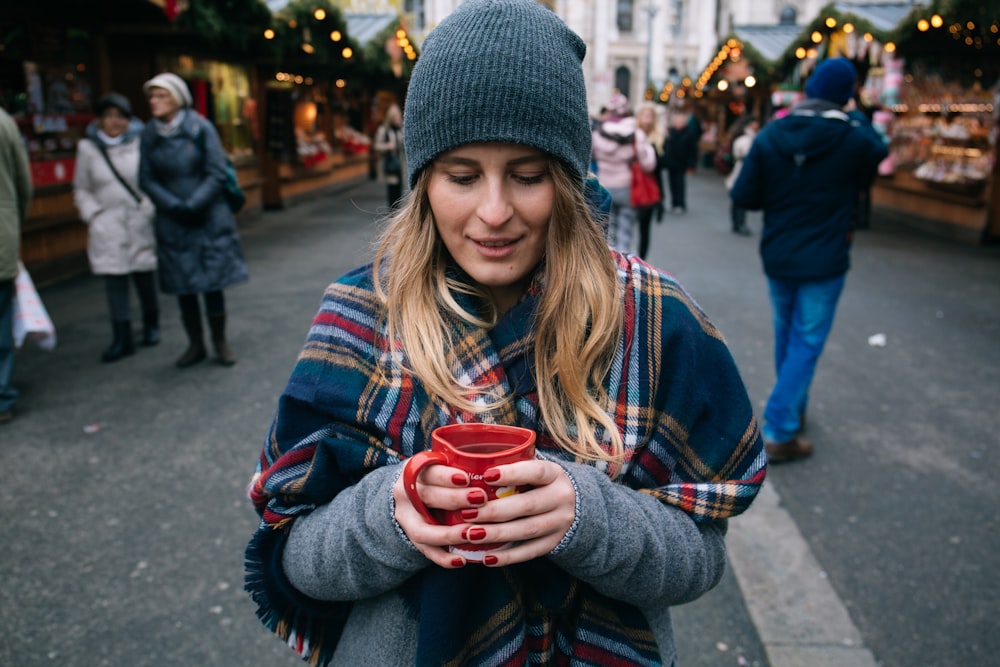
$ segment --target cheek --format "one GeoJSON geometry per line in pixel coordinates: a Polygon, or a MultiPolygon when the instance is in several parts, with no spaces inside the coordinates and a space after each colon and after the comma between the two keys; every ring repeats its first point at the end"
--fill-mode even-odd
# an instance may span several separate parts
{"type": "Polygon", "coordinates": [[[525,218],[530,221],[532,225],[544,231],[548,226],[553,211],[555,200],[554,190],[550,187],[539,191],[535,197],[533,197],[526,202],[523,210],[525,218]]]}
{"type": "Polygon", "coordinates": [[[472,200],[454,193],[446,186],[436,187],[432,182],[427,189],[428,202],[437,225],[446,227],[455,224],[465,216],[471,205],[467,202],[472,200]]]}

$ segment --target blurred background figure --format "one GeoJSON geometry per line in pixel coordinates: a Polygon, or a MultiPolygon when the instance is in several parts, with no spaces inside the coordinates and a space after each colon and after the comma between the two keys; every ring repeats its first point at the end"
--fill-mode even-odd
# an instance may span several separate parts
{"type": "Polygon", "coordinates": [[[88,257],[92,273],[104,276],[107,301],[113,336],[112,343],[101,355],[102,362],[113,362],[134,353],[130,307],[129,278],[133,281],[141,304],[143,320],[142,345],[151,346],[159,343],[159,314],[157,290],[155,284],[156,248],[153,224],[154,207],[151,200],[139,190],[140,137],[143,127],[142,122],[133,117],[130,101],[119,93],[108,93],[95,102],[96,119],[87,126],[85,138],[78,143],[74,184],[74,198],[80,219],[88,226],[88,257]]]}
{"type": "Polygon", "coordinates": [[[705,132],[704,125],[699,117],[697,107],[690,109],[687,118],[687,130],[693,143],[693,148],[688,159],[688,173],[694,173],[698,166],[700,150],[700,143],[705,132]]]}
{"type": "Polygon", "coordinates": [[[376,132],[374,148],[378,155],[377,170],[379,180],[387,185],[387,203],[390,209],[395,209],[403,195],[403,184],[406,180],[405,154],[403,146],[402,119],[402,113],[398,105],[394,104],[387,109],[383,122],[379,126],[376,132]]]}
{"type": "Polygon", "coordinates": [[[28,157],[20,132],[14,119],[0,106],[0,423],[9,422],[13,416],[13,408],[20,394],[11,384],[15,351],[13,331],[13,303],[15,296],[15,281],[19,272],[20,231],[27,214],[32,192],[32,187],[28,157]]]}
{"type": "Polygon", "coordinates": [[[885,144],[862,113],[843,110],[855,93],[858,72],[846,57],[824,60],[805,83],[806,100],[794,106],[786,117],[770,122],[755,139],[729,195],[739,207],[763,211],[763,227],[759,249],[769,287],[775,340],[776,381],[764,409],[763,437],[770,462],[797,460],[812,455],[812,442],[803,436],[811,382],[831,328],[850,264],[854,213],[859,189],[870,187],[880,162],[889,154],[885,144]]]}
{"type": "Polygon", "coordinates": [[[607,114],[592,132],[592,155],[597,166],[597,173],[600,183],[611,193],[612,205],[606,235],[609,245],[623,252],[631,252],[633,231],[637,218],[636,210],[631,206],[631,190],[632,182],[631,163],[638,159],[644,170],[649,171],[655,167],[656,151],[650,146],[644,131],[637,127],[636,120],[631,112],[627,97],[616,90],[606,106],[607,114]]]}
{"type": "MultiPolygon", "coordinates": [[[[645,103],[641,106],[636,114],[637,127],[646,133],[648,143],[656,153],[656,164],[652,173],[660,189],[661,196],[664,191],[662,173],[663,169],[662,158],[662,148],[664,135],[659,126],[655,108],[652,104],[645,103]]],[[[644,206],[637,209],[637,215],[639,232],[638,253],[641,258],[646,259],[650,243],[651,225],[653,218],[658,223],[662,221],[663,207],[662,198],[660,202],[650,206],[644,206]]]]}
{"type": "Polygon", "coordinates": [[[226,338],[226,311],[223,289],[249,279],[234,215],[224,195],[226,176],[226,157],[214,125],[191,109],[192,96],[184,80],[173,73],[161,73],[146,82],[143,88],[149,99],[152,119],[142,131],[140,185],[156,205],[155,223],[160,286],[165,293],[177,295],[183,323],[190,345],[174,365],[180,368],[188,367],[207,358],[198,298],[201,294],[218,362],[232,366],[237,360],[226,338]]]}
{"type": "Polygon", "coordinates": [[[663,164],[667,171],[672,213],[681,214],[687,212],[686,193],[686,173],[697,160],[698,142],[700,135],[700,124],[696,127],[690,123],[689,114],[674,110],[670,115],[668,131],[662,147],[663,164]]]}
{"type": "MultiPolygon", "coordinates": [[[[727,191],[731,190],[738,177],[744,161],[749,152],[754,139],[759,128],[759,121],[755,118],[748,116],[744,116],[734,123],[730,133],[733,161],[733,169],[725,180],[727,191]]],[[[741,235],[750,236],[751,232],[746,223],[747,209],[731,202],[730,211],[732,232],[741,235]]]]}

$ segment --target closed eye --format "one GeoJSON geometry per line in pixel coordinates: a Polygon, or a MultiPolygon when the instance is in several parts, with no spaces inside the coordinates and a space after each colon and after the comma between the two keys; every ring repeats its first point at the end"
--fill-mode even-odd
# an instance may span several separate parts
{"type": "Polygon", "coordinates": [[[545,172],[533,175],[513,174],[512,178],[522,185],[532,185],[540,183],[544,181],[546,174],[545,172]]]}
{"type": "Polygon", "coordinates": [[[448,173],[447,177],[450,182],[460,185],[470,185],[475,181],[478,175],[476,174],[462,174],[448,173]]]}

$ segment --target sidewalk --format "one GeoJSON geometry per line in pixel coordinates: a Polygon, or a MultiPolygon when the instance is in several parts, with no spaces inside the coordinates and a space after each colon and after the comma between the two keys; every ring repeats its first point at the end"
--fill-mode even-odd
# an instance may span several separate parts
{"type": "MultiPolygon", "coordinates": [[[[877,667],[841,600],[831,586],[769,479],[748,512],[731,521],[727,541],[730,567],[721,585],[696,602],[678,608],[674,616],[683,667],[741,666],[780,667],[877,667]]],[[[740,292],[753,290],[751,280],[764,285],[764,275],[754,268],[760,227],[760,214],[749,214],[756,236],[748,239],[729,233],[728,199],[719,176],[705,169],[687,177],[689,212],[681,216],[667,215],[653,230],[649,261],[675,274],[721,328],[731,345],[747,332],[726,327],[720,314],[734,306],[728,304],[717,311],[706,300],[720,292],[726,302],[735,297],[741,310],[749,309],[740,292]],[[725,266],[734,276],[718,273],[725,266]]],[[[770,323],[767,299],[754,305],[764,323],[770,323]]],[[[749,385],[745,363],[740,369],[749,385]]],[[[766,370],[751,366],[752,373],[766,370]]],[[[756,347],[769,341],[757,340],[756,347]]],[[[756,403],[762,407],[759,393],[756,403]]]]}

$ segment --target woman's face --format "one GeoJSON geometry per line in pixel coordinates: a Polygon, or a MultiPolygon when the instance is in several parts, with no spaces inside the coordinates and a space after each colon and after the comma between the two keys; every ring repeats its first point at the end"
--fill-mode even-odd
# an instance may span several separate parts
{"type": "Polygon", "coordinates": [[[644,132],[651,133],[655,126],[656,122],[656,118],[654,110],[645,106],[638,113],[636,118],[638,127],[642,129],[644,132]]]}
{"type": "Polygon", "coordinates": [[[98,125],[102,132],[108,136],[114,138],[119,136],[125,132],[129,124],[129,117],[116,107],[109,107],[100,114],[98,125]]]}
{"type": "Polygon", "coordinates": [[[474,280],[490,292],[498,312],[503,313],[516,304],[530,280],[532,272],[543,258],[555,193],[548,157],[537,149],[515,144],[497,143],[467,144],[441,155],[431,164],[428,185],[428,197],[438,233],[454,260],[474,280]]]}
{"type": "Polygon", "coordinates": [[[149,93],[149,103],[152,116],[162,121],[170,122],[180,109],[180,103],[166,89],[158,87],[152,87],[149,93]]]}

